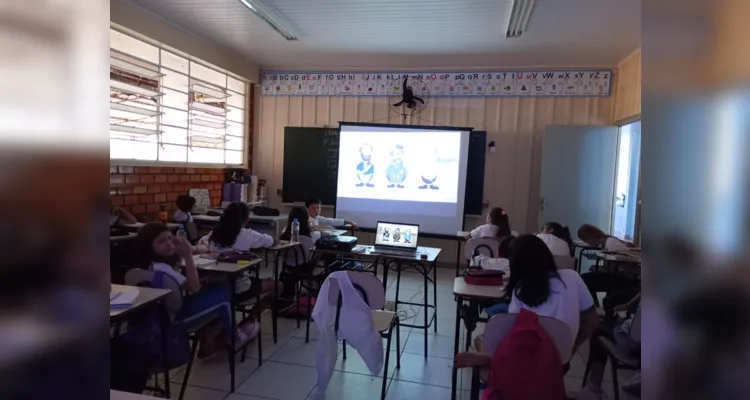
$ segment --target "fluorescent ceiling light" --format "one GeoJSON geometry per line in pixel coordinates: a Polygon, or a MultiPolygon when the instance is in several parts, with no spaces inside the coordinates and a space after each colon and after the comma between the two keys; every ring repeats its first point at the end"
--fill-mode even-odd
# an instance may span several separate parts
{"type": "Polygon", "coordinates": [[[531,12],[535,2],[535,0],[514,0],[510,19],[506,35],[507,38],[520,37],[526,30],[531,12]]]}
{"type": "Polygon", "coordinates": [[[299,36],[295,30],[290,27],[288,23],[260,0],[238,0],[243,4],[257,16],[267,23],[278,33],[284,37],[287,41],[297,41],[299,36]]]}

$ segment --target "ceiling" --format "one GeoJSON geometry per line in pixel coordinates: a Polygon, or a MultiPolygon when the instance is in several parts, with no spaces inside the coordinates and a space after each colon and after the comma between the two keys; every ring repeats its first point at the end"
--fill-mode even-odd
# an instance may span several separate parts
{"type": "Polygon", "coordinates": [[[181,29],[238,53],[258,63],[265,70],[407,69],[411,68],[432,69],[554,66],[561,67],[612,67],[640,46],[640,0],[536,0],[526,32],[522,37],[508,39],[505,35],[513,0],[264,0],[265,4],[286,20],[299,33],[300,41],[288,42],[237,0],[127,0],[181,29]]]}

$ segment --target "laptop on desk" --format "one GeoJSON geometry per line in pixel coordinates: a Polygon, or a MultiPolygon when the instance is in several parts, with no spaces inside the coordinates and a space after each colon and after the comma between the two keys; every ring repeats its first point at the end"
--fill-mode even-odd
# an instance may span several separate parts
{"type": "Polygon", "coordinates": [[[376,253],[408,256],[416,254],[418,247],[419,225],[386,222],[380,221],[377,224],[374,250],[376,253]]]}

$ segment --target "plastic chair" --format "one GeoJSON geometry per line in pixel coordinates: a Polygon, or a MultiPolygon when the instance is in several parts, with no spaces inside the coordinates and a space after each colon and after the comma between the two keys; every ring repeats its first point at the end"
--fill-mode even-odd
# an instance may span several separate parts
{"type": "MultiPolygon", "coordinates": [[[[164,303],[166,307],[173,324],[181,325],[186,329],[189,339],[192,343],[190,353],[190,358],[186,368],[178,399],[183,400],[184,394],[197,350],[198,344],[197,332],[201,329],[215,322],[219,318],[216,314],[209,311],[218,310],[222,307],[231,307],[231,304],[218,304],[214,308],[207,310],[206,316],[189,321],[174,321],[174,317],[182,306],[183,298],[181,289],[175,280],[170,275],[165,275],[163,281],[163,288],[171,290],[171,292],[165,299],[164,303]]],[[[138,286],[151,283],[155,273],[154,271],[139,269],[132,269],[126,274],[125,279],[126,284],[132,286],[138,286]]],[[[234,349],[228,349],[230,373],[234,375],[235,368],[234,349]]]]}
{"type": "MultiPolygon", "coordinates": [[[[345,271],[354,286],[364,297],[365,302],[369,305],[372,310],[373,323],[375,328],[387,341],[381,393],[381,399],[385,399],[392,335],[394,327],[396,331],[397,363],[396,368],[400,370],[400,358],[401,354],[400,345],[400,337],[399,320],[397,314],[392,311],[385,311],[381,310],[385,304],[385,290],[380,280],[376,277],[367,273],[349,271],[345,271]]],[[[338,332],[339,326],[340,311],[342,306],[342,298],[338,281],[334,279],[330,279],[329,296],[329,302],[337,305],[335,324],[335,332],[338,332]]],[[[346,341],[343,341],[343,359],[346,360],[346,341]]]]}
{"type": "MultiPolygon", "coordinates": [[[[612,374],[612,380],[615,400],[619,400],[619,393],[618,370],[640,370],[641,366],[640,353],[630,354],[622,351],[617,345],[607,338],[599,336],[590,340],[599,340],[609,354],[609,357],[612,364],[611,370],[612,374]]],[[[640,306],[633,316],[629,332],[630,338],[636,343],[641,344],[641,309],[640,306]]],[[[586,364],[582,386],[586,384],[590,370],[590,357],[586,364]]]]}
{"type": "MultiPolygon", "coordinates": [[[[554,318],[539,316],[538,318],[541,326],[550,336],[556,347],[563,365],[567,364],[571,358],[575,338],[569,328],[565,323],[554,318]]],[[[514,325],[518,314],[512,313],[506,314],[498,314],[489,319],[485,327],[484,335],[483,350],[483,354],[493,355],[500,343],[508,334],[514,325]]],[[[474,400],[479,400],[479,368],[474,368],[472,374],[471,394],[469,399],[474,400]]]]}
{"type": "MultiPolygon", "coordinates": [[[[495,257],[498,252],[499,240],[495,238],[472,238],[467,241],[464,246],[464,257],[466,261],[466,265],[468,266],[473,258],[478,255],[481,254],[491,257],[495,257]]],[[[456,276],[459,276],[459,268],[458,264],[456,267],[456,276]]]]}
{"type": "Polygon", "coordinates": [[[301,313],[300,304],[300,299],[302,288],[306,290],[306,297],[308,306],[308,310],[306,318],[306,331],[305,342],[309,343],[309,333],[311,321],[311,300],[314,294],[318,293],[319,287],[316,283],[323,280],[324,270],[316,268],[316,260],[313,254],[313,249],[315,245],[315,241],[311,238],[307,236],[300,236],[300,246],[292,248],[286,255],[284,259],[283,271],[296,280],[294,300],[297,308],[297,328],[300,328],[300,317],[301,313]],[[303,267],[310,272],[302,271],[303,267]]]}
{"type": "Polygon", "coordinates": [[[554,258],[556,266],[558,270],[567,269],[576,270],[576,258],[568,256],[563,256],[555,255],[554,258]]]}

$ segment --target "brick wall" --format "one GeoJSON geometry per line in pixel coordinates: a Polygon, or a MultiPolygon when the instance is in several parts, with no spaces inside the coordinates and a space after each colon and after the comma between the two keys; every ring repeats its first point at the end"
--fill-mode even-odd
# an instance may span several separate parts
{"type": "Polygon", "coordinates": [[[197,188],[209,190],[212,206],[219,206],[221,202],[221,191],[224,180],[224,169],[188,168],[142,167],[122,166],[110,166],[110,198],[112,206],[119,206],[130,212],[140,220],[156,220],[160,206],[165,206],[171,218],[173,213],[176,208],[174,202],[180,194],[188,194],[189,189],[197,188]]]}

